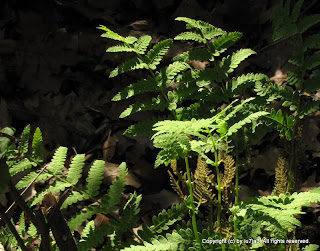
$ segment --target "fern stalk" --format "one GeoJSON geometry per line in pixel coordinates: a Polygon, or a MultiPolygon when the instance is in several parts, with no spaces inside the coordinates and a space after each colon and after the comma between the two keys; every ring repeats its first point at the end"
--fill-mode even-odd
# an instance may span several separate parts
{"type": "MultiPolygon", "coordinates": [[[[235,206],[239,205],[238,204],[239,196],[239,171],[238,167],[239,163],[239,156],[238,139],[236,134],[236,153],[235,170],[235,206]]],[[[236,217],[234,220],[234,225],[235,239],[238,239],[238,230],[237,226],[238,222],[237,223],[238,219],[236,217]]],[[[240,245],[236,244],[236,251],[239,251],[239,246],[240,245]]]]}
{"type": "Polygon", "coordinates": [[[194,211],[196,211],[194,203],[193,190],[192,186],[190,170],[189,165],[188,158],[186,155],[185,160],[186,167],[188,182],[191,204],[192,218],[193,233],[194,231],[195,238],[198,243],[200,243],[200,240],[197,228],[196,215],[195,216],[196,212],[194,211]]]}

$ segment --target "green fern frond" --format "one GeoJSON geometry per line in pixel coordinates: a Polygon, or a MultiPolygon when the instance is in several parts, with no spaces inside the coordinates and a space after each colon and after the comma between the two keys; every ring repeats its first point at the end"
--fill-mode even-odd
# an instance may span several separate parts
{"type": "Polygon", "coordinates": [[[35,163],[30,161],[30,160],[26,158],[24,159],[23,159],[17,163],[12,166],[9,170],[11,176],[13,176],[17,174],[18,173],[23,172],[23,171],[31,168],[36,165],[35,163]]]}
{"type": "Polygon", "coordinates": [[[315,70],[309,79],[305,80],[304,85],[304,91],[307,92],[311,93],[315,92],[320,89],[320,70],[315,70]]]}
{"type": "Polygon", "coordinates": [[[313,55],[308,57],[306,57],[305,62],[305,68],[308,70],[310,70],[320,65],[320,56],[316,54],[313,55]]]}
{"type": "Polygon", "coordinates": [[[213,42],[215,51],[215,56],[218,56],[228,48],[234,44],[236,42],[242,37],[242,33],[238,32],[229,32],[219,37],[213,42]]]}
{"type": "Polygon", "coordinates": [[[190,49],[192,50],[183,53],[176,56],[171,60],[176,61],[182,61],[184,62],[196,60],[201,61],[206,61],[210,60],[212,56],[210,52],[205,48],[197,48],[193,49],[190,49]]]}
{"type": "Polygon", "coordinates": [[[112,227],[108,225],[102,225],[96,228],[94,226],[89,229],[89,231],[86,231],[86,236],[78,243],[77,248],[80,251],[86,251],[99,246],[102,244],[105,239],[107,235],[112,233],[112,227]]]}
{"type": "Polygon", "coordinates": [[[167,233],[165,237],[161,236],[161,235],[157,238],[152,239],[150,242],[143,242],[143,246],[132,245],[129,247],[123,249],[123,251],[131,251],[129,250],[136,251],[164,251],[181,250],[185,250],[187,247],[188,240],[185,240],[178,232],[174,230],[171,234],[167,233]]]}
{"type": "Polygon", "coordinates": [[[152,37],[148,35],[146,35],[139,37],[139,38],[135,44],[134,43],[134,47],[137,53],[143,55],[147,49],[152,39],[152,37]]]}
{"type": "Polygon", "coordinates": [[[19,227],[18,232],[20,236],[24,236],[26,231],[26,226],[24,217],[24,213],[23,211],[20,215],[19,220],[19,227]]]}
{"type": "Polygon", "coordinates": [[[160,96],[156,97],[158,98],[152,98],[151,102],[140,103],[136,103],[130,106],[120,114],[119,118],[124,118],[133,114],[141,111],[156,110],[164,111],[164,109],[168,107],[168,105],[164,99],[160,96]]]}
{"type": "Polygon", "coordinates": [[[298,112],[297,117],[298,115],[299,119],[303,119],[305,115],[306,116],[307,116],[319,110],[320,108],[320,100],[315,100],[317,101],[312,100],[308,100],[310,101],[305,102],[302,106],[298,112]]]}
{"type": "Polygon", "coordinates": [[[265,74],[261,74],[247,73],[249,74],[244,74],[236,78],[232,78],[231,87],[231,91],[234,92],[235,92],[236,89],[242,89],[240,88],[244,85],[246,85],[247,89],[249,86],[250,85],[263,80],[267,81],[270,79],[265,74]]]}
{"type": "Polygon", "coordinates": [[[150,228],[151,230],[156,232],[158,233],[162,233],[162,231],[168,230],[170,225],[172,225],[183,218],[188,212],[188,211],[184,203],[179,203],[181,204],[172,205],[170,209],[166,210],[164,210],[157,215],[159,216],[153,216],[152,219],[153,224],[150,228]]]}
{"type": "Polygon", "coordinates": [[[93,197],[99,194],[99,189],[101,184],[104,177],[105,167],[105,162],[102,160],[96,160],[91,167],[86,180],[87,183],[86,188],[86,193],[93,197]]]}
{"type": "Polygon", "coordinates": [[[125,178],[128,173],[128,170],[125,163],[123,162],[118,166],[119,172],[119,176],[112,183],[109,190],[108,190],[107,194],[102,197],[101,202],[103,210],[102,212],[107,213],[114,211],[118,208],[116,206],[120,201],[120,200],[123,195],[124,188],[125,186],[125,178]]]}
{"type": "Polygon", "coordinates": [[[298,0],[298,2],[296,2],[293,8],[291,15],[291,20],[294,24],[297,21],[300,14],[302,5],[304,1],[305,0],[298,0]]]}
{"type": "Polygon", "coordinates": [[[67,155],[67,150],[69,150],[65,147],[59,147],[55,152],[53,157],[47,170],[51,172],[55,175],[61,175],[63,170],[67,155]]]}
{"type": "Polygon", "coordinates": [[[77,154],[72,160],[66,179],[69,182],[73,185],[76,185],[82,175],[82,170],[84,166],[85,162],[84,157],[85,159],[85,155],[83,154],[77,154]]]}
{"type": "Polygon", "coordinates": [[[234,71],[234,69],[236,69],[240,63],[251,55],[255,54],[257,53],[250,49],[240,49],[232,54],[231,56],[226,56],[228,57],[223,58],[220,64],[220,68],[226,73],[230,73],[234,71]]]}
{"type": "Polygon", "coordinates": [[[82,211],[71,217],[68,222],[68,225],[70,229],[70,230],[72,234],[75,230],[77,228],[85,221],[89,219],[94,215],[101,212],[98,206],[88,206],[90,207],[86,207],[85,211],[82,211]]]}
{"type": "Polygon", "coordinates": [[[106,52],[116,52],[114,53],[123,52],[136,52],[136,49],[131,47],[132,46],[124,45],[115,45],[117,46],[112,46],[107,49],[106,52]]]}
{"type": "Polygon", "coordinates": [[[172,81],[177,75],[179,73],[183,71],[191,68],[187,63],[183,62],[173,62],[173,63],[162,69],[161,70],[161,79],[163,83],[163,85],[168,84],[170,84],[172,81]]]}
{"type": "Polygon", "coordinates": [[[187,29],[194,28],[200,28],[199,22],[193,19],[185,17],[178,17],[174,19],[177,21],[182,21],[186,23],[187,25],[187,29]]]}
{"type": "Polygon", "coordinates": [[[112,98],[112,101],[118,101],[129,98],[136,95],[148,92],[158,91],[158,87],[157,82],[155,79],[149,76],[145,79],[142,79],[128,86],[121,91],[112,98]]]}
{"type": "Polygon", "coordinates": [[[152,129],[154,125],[155,124],[160,121],[168,119],[166,120],[168,120],[172,119],[170,115],[169,117],[164,116],[162,117],[155,117],[145,121],[138,122],[137,124],[133,125],[132,125],[125,131],[123,135],[132,137],[143,136],[150,136],[154,134],[154,132],[152,129]]]}
{"type": "Polygon", "coordinates": [[[173,42],[173,40],[171,39],[167,39],[160,42],[153,46],[153,48],[148,52],[146,56],[148,67],[153,70],[155,70],[157,65],[160,64],[161,61],[170,48],[173,42]]]}
{"type": "Polygon", "coordinates": [[[47,173],[43,173],[38,176],[38,172],[32,172],[30,173],[19,180],[20,181],[16,184],[16,188],[19,190],[25,188],[32,183],[35,179],[37,177],[36,181],[42,181],[46,180],[51,177],[53,176],[47,173]]]}
{"type": "Polygon", "coordinates": [[[76,203],[85,199],[85,196],[81,193],[76,191],[72,191],[70,195],[68,197],[64,202],[61,207],[61,209],[64,209],[71,205],[76,203]]]}
{"type": "Polygon", "coordinates": [[[305,53],[308,49],[312,49],[319,48],[320,46],[320,34],[313,34],[311,35],[306,38],[305,37],[303,48],[305,53]]]}
{"type": "Polygon", "coordinates": [[[308,16],[300,19],[297,24],[298,30],[301,33],[305,32],[307,30],[314,25],[320,22],[320,14],[316,14],[308,16]]]}
{"type": "Polygon", "coordinates": [[[263,111],[259,112],[257,112],[249,115],[249,116],[233,125],[229,128],[227,133],[226,136],[230,136],[235,133],[239,130],[246,124],[251,123],[261,117],[264,116],[268,115],[270,113],[263,111]]]}
{"type": "Polygon", "coordinates": [[[32,147],[33,150],[32,157],[36,162],[41,163],[43,160],[43,143],[42,134],[39,128],[36,128],[36,129],[33,136],[32,147]]]}
{"type": "Polygon", "coordinates": [[[315,251],[319,250],[319,245],[314,244],[310,244],[308,245],[303,248],[302,247],[302,251],[315,251]]]}
{"type": "Polygon", "coordinates": [[[285,114],[283,114],[281,110],[278,110],[277,112],[273,109],[271,109],[270,114],[269,116],[266,116],[270,119],[276,122],[277,124],[277,130],[283,135],[288,139],[286,140],[291,140],[293,132],[293,126],[295,122],[295,117],[291,115],[285,114]]]}
{"type": "Polygon", "coordinates": [[[201,43],[205,43],[206,40],[199,34],[195,32],[184,32],[178,35],[173,39],[178,40],[186,40],[195,41],[201,43]]]}
{"type": "Polygon", "coordinates": [[[109,76],[111,78],[118,76],[118,75],[126,72],[135,70],[140,69],[147,69],[147,65],[140,59],[137,57],[135,58],[133,58],[126,61],[112,71],[109,76]]]}
{"type": "Polygon", "coordinates": [[[27,125],[23,130],[22,134],[21,132],[20,140],[18,148],[18,151],[22,153],[22,154],[26,154],[28,151],[29,147],[29,143],[31,127],[30,125],[27,125]]]}
{"type": "Polygon", "coordinates": [[[112,31],[108,28],[105,26],[101,25],[98,27],[97,28],[106,32],[102,34],[101,37],[103,37],[118,41],[124,42],[124,43],[128,41],[123,37],[116,33],[112,31]]]}
{"type": "Polygon", "coordinates": [[[130,198],[129,199],[123,208],[123,209],[120,216],[119,221],[127,223],[126,224],[126,228],[123,228],[122,226],[122,231],[117,231],[120,232],[124,232],[128,229],[130,229],[134,228],[138,226],[139,217],[138,215],[140,211],[140,208],[139,208],[142,197],[141,195],[137,195],[135,192],[132,194],[130,194],[130,198]]]}

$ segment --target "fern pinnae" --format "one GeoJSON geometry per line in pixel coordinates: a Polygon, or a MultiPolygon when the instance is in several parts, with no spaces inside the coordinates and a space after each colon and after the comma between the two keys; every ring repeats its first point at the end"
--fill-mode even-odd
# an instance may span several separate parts
{"type": "Polygon", "coordinates": [[[31,128],[30,124],[23,129],[23,130],[21,134],[18,149],[18,151],[22,153],[22,154],[26,154],[28,151],[29,147],[29,143],[31,128]]]}
{"type": "Polygon", "coordinates": [[[123,73],[127,73],[126,72],[135,70],[140,69],[147,69],[148,66],[140,59],[141,58],[136,57],[126,61],[120,65],[111,72],[109,76],[111,78],[115,77],[123,73]]]}
{"type": "Polygon", "coordinates": [[[85,192],[90,196],[93,197],[97,196],[99,193],[99,189],[101,184],[104,177],[105,167],[105,162],[102,160],[95,160],[89,171],[88,176],[86,180],[87,183],[85,192]]]}
{"type": "Polygon", "coordinates": [[[77,154],[72,160],[70,165],[66,179],[69,182],[73,185],[76,185],[81,177],[82,175],[82,170],[84,166],[85,162],[85,155],[83,154],[77,154]]]}
{"type": "Polygon", "coordinates": [[[147,60],[148,67],[152,70],[155,70],[157,65],[160,64],[161,61],[165,54],[167,53],[171,46],[173,42],[173,40],[171,39],[167,39],[160,42],[153,46],[153,48],[148,52],[146,56],[147,60]]]}
{"type": "Polygon", "coordinates": [[[42,134],[40,130],[40,128],[36,128],[36,129],[33,136],[32,145],[33,152],[32,153],[32,157],[37,163],[41,163],[43,160],[43,143],[42,134]]]}

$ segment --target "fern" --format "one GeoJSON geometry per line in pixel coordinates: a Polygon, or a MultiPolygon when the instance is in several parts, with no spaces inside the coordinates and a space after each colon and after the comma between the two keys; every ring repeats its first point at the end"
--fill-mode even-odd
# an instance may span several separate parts
{"type": "Polygon", "coordinates": [[[94,197],[99,193],[99,189],[103,179],[105,170],[105,162],[101,160],[96,160],[91,167],[87,178],[86,192],[89,196],[94,197]]]}
{"type": "Polygon", "coordinates": [[[37,163],[41,163],[43,160],[43,145],[42,134],[39,128],[36,128],[33,138],[32,145],[33,150],[32,157],[37,163]]]}
{"type": "Polygon", "coordinates": [[[137,57],[126,61],[112,71],[109,76],[111,78],[118,76],[120,74],[139,69],[147,69],[147,64],[142,61],[142,60],[137,57]]]}
{"type": "Polygon", "coordinates": [[[161,61],[165,54],[167,53],[173,42],[172,39],[167,39],[162,41],[157,44],[148,52],[146,56],[147,60],[148,67],[153,70],[155,70],[157,65],[160,64],[161,61]]]}

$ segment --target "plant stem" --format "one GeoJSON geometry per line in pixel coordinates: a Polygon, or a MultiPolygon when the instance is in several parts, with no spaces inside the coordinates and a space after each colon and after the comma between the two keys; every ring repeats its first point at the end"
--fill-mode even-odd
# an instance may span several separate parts
{"type": "Polygon", "coordinates": [[[193,190],[192,186],[190,170],[189,165],[188,158],[186,155],[185,160],[186,167],[187,173],[187,174],[189,189],[190,197],[191,201],[192,221],[193,230],[195,237],[196,241],[199,243],[200,243],[200,239],[198,234],[197,225],[196,219],[195,212],[196,211],[194,203],[193,190]]]}
{"type": "Polygon", "coordinates": [[[29,249],[25,246],[24,242],[18,233],[16,229],[13,225],[10,220],[5,213],[4,208],[3,210],[2,205],[0,205],[0,215],[4,222],[5,222],[16,239],[18,243],[18,244],[23,251],[29,251],[29,249]]]}
{"type": "MultiPolygon", "coordinates": [[[[238,205],[239,195],[239,172],[238,168],[239,162],[239,155],[238,141],[236,136],[236,152],[235,171],[235,205],[238,205]]],[[[237,225],[238,221],[236,217],[234,217],[234,225],[235,239],[238,239],[238,232],[237,225]]],[[[236,244],[236,251],[239,251],[239,246],[240,245],[236,244]]]]}

